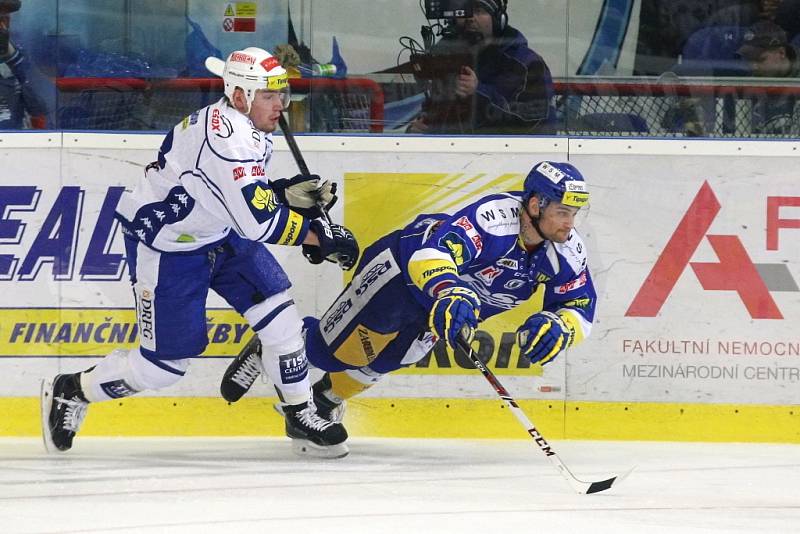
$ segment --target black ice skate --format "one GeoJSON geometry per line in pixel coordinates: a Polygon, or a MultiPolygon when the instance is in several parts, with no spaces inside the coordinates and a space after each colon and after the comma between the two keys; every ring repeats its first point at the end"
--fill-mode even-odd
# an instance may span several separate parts
{"type": "Polygon", "coordinates": [[[227,401],[231,403],[238,401],[251,387],[258,377],[263,371],[263,365],[261,357],[262,349],[258,336],[253,336],[252,338],[238,356],[233,360],[224,373],[220,386],[221,396],[227,401]]]}
{"type": "MultiPolygon", "coordinates": [[[[345,401],[335,402],[325,393],[330,391],[332,386],[329,373],[325,373],[312,387],[313,395],[313,400],[318,415],[324,419],[336,423],[341,423],[343,419],[346,405],[345,401]]],[[[284,416],[284,409],[287,405],[283,403],[278,403],[273,406],[277,412],[284,416]]]]}
{"type": "Polygon", "coordinates": [[[317,414],[313,402],[306,402],[298,405],[283,405],[282,409],[285,417],[285,427],[287,436],[291,438],[294,452],[299,455],[323,458],[340,458],[346,456],[349,450],[345,442],[348,436],[344,426],[340,423],[335,423],[322,418],[317,414]]]}
{"type": "Polygon", "coordinates": [[[80,427],[85,416],[89,404],[82,393],[79,379],[80,373],[73,374],[58,374],[53,381],[43,380],[41,388],[41,407],[42,429],[45,448],[49,452],[67,451],[71,448],[73,439],[80,427]]]}

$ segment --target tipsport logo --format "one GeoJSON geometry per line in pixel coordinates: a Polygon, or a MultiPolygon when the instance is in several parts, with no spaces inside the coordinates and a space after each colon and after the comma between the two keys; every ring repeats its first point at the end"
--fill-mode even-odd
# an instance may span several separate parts
{"type": "MultiPolygon", "coordinates": [[[[737,293],[750,316],[755,319],[784,319],[770,292],[783,291],[800,291],[786,264],[782,263],[754,263],[737,235],[719,235],[706,233],[721,209],[721,204],[707,181],[702,186],[656,261],[625,314],[629,317],[655,317],[663,306],[686,267],[690,266],[705,291],[733,291],[737,293]],[[718,258],[719,263],[691,262],[692,257],[704,239],[708,241],[718,258]]],[[[800,219],[781,218],[781,208],[800,207],[800,197],[771,196],[767,199],[766,220],[766,251],[780,250],[780,229],[800,229],[800,219]]]]}

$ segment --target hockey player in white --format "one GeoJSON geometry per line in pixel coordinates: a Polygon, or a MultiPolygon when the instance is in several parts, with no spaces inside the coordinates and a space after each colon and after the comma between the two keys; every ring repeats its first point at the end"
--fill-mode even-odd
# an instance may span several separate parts
{"type": "Polygon", "coordinates": [[[289,293],[289,278],[263,243],[300,247],[312,264],[326,259],[350,270],[358,257],[358,244],[346,227],[326,223],[317,204],[329,207],[335,200],[335,187],[314,175],[268,182],[265,171],[273,152],[273,135],[281,113],[290,104],[287,71],[266,51],[253,47],[231,53],[226,62],[210,57],[206,67],[224,80],[225,98],[188,116],[165,136],[156,161],[148,165],[139,187],[123,194],[116,211],[125,236],[126,255],[136,302],[140,347],[130,350],[115,350],[96,365],[80,373],[58,375],[51,381],[43,380],[41,398],[44,442],[49,451],[68,451],[90,404],[171,386],[185,374],[191,358],[201,355],[207,344],[205,307],[208,290],[212,289],[247,319],[265,348],[264,367],[286,405],[286,430],[298,452],[334,458],[347,454],[345,427],[318,417],[311,400],[301,319],[289,293]]]}

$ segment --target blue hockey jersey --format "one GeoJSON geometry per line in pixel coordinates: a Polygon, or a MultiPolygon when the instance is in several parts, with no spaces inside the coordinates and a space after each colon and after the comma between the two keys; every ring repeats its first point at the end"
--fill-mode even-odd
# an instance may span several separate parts
{"type": "Polygon", "coordinates": [[[480,320],[485,319],[521,305],[533,295],[539,285],[544,285],[544,309],[559,314],[574,332],[574,342],[578,343],[590,333],[596,305],[596,294],[588,267],[585,245],[574,228],[564,244],[545,241],[532,252],[527,252],[520,239],[520,212],[523,198],[521,191],[486,196],[451,215],[443,214],[421,215],[401,231],[398,254],[408,286],[416,299],[425,309],[430,309],[436,294],[442,287],[454,283],[468,286],[479,295],[481,302],[480,320]]]}

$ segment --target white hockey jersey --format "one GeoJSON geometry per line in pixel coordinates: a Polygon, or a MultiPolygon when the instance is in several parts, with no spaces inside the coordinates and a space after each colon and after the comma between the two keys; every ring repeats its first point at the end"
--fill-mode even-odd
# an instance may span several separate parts
{"type": "Polygon", "coordinates": [[[215,245],[224,240],[231,228],[244,238],[261,242],[285,245],[301,245],[308,231],[309,221],[280,202],[267,182],[265,168],[271,158],[273,147],[272,136],[255,128],[249,118],[231,106],[223,99],[188,116],[165,136],[158,154],[158,160],[147,166],[144,177],[136,189],[123,194],[117,207],[117,216],[126,234],[157,250],[165,252],[195,251],[215,245]]]}

